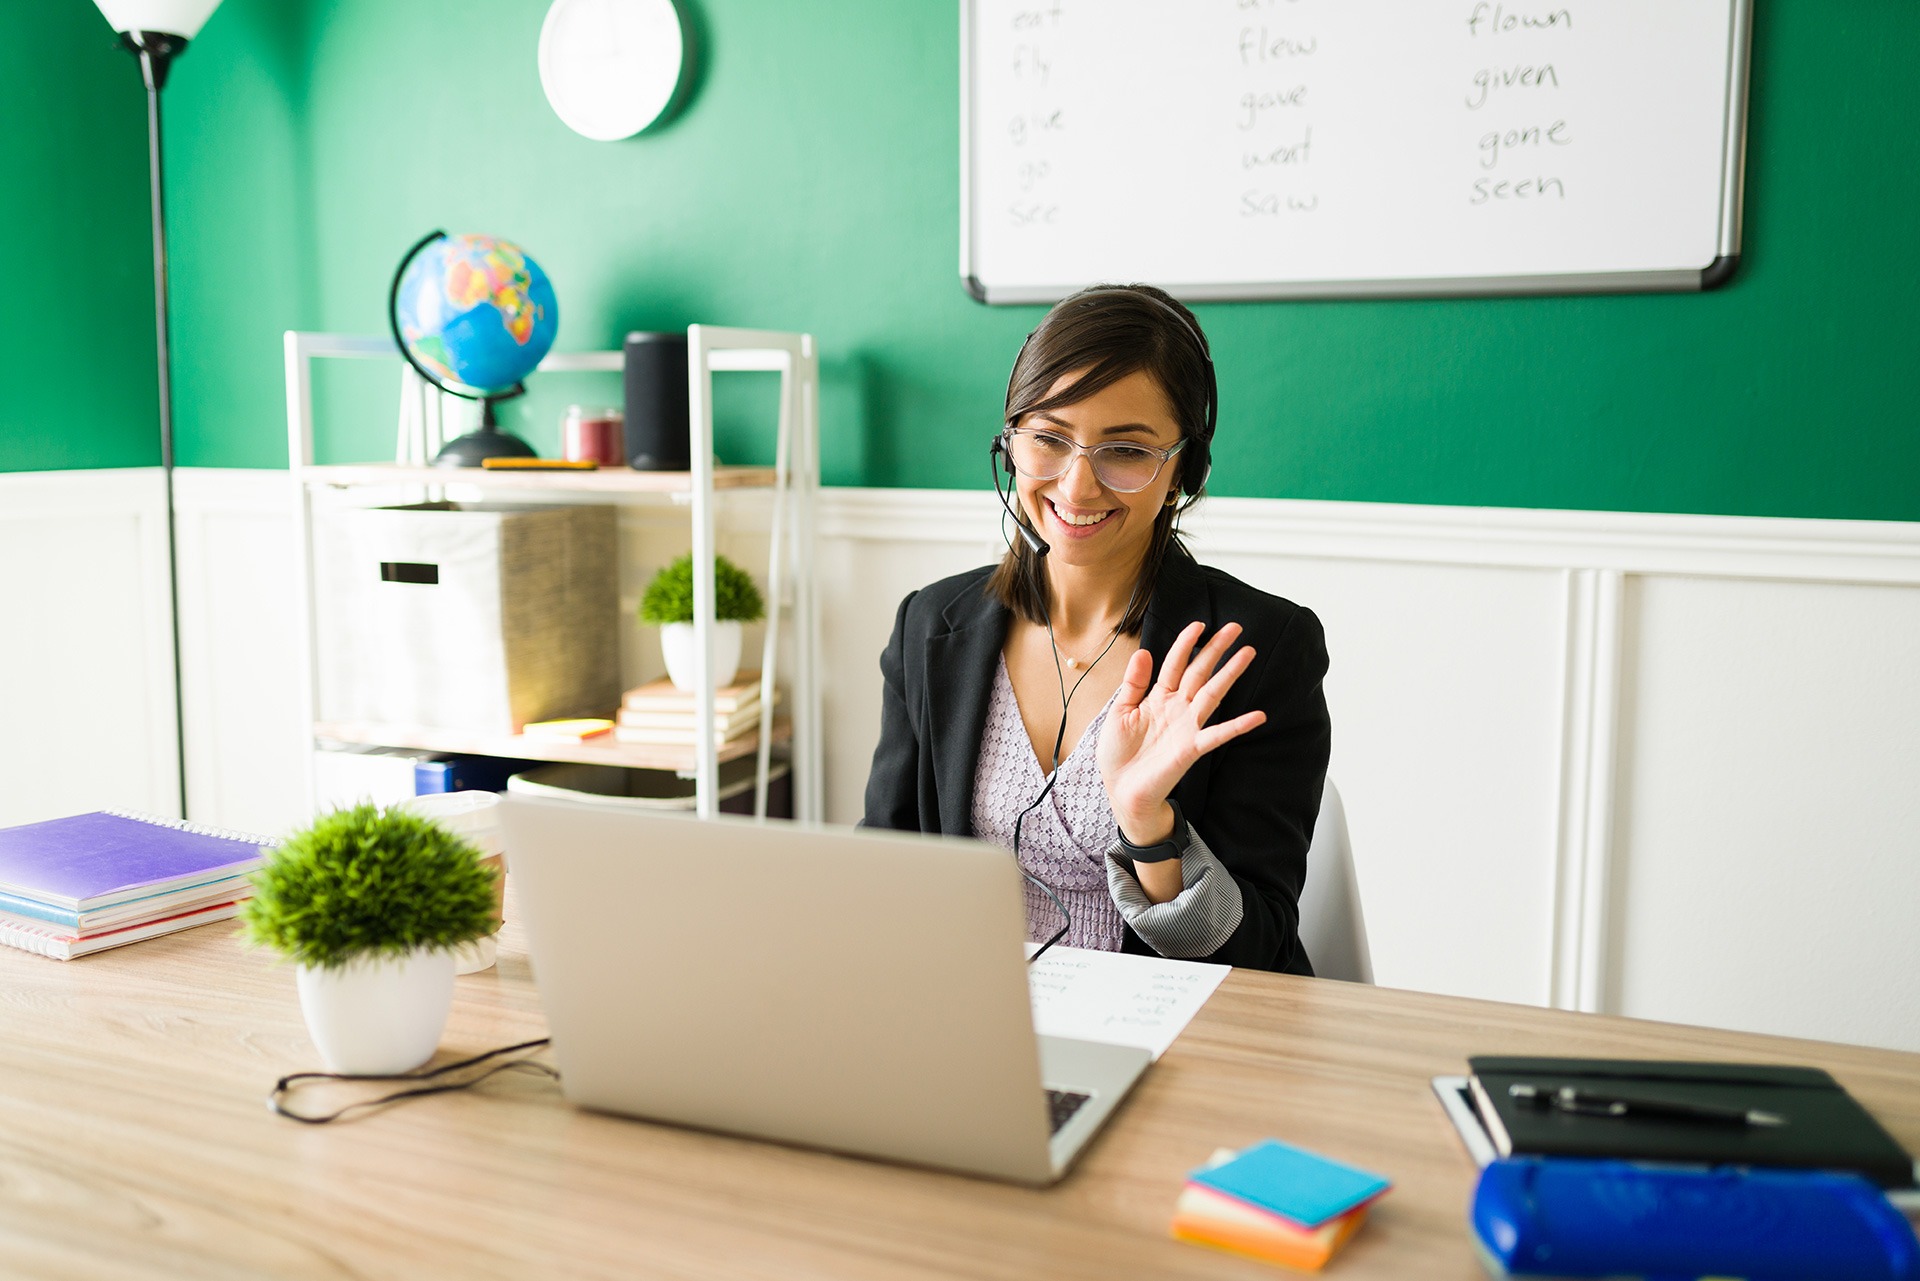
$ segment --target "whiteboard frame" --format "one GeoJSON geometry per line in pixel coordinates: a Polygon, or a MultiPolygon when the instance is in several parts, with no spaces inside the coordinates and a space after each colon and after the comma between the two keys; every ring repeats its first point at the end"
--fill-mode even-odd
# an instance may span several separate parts
{"type": "MultiPolygon", "coordinates": [[[[1716,258],[1705,267],[1677,270],[1296,282],[1154,282],[1179,299],[1196,302],[1223,301],[1541,296],[1622,292],[1698,292],[1721,287],[1736,273],[1741,251],[1753,0],[1734,0],[1728,46],[1729,76],[1724,121],[1719,227],[1716,258]]],[[[960,0],[960,280],[971,298],[985,305],[1051,304],[1097,281],[1064,282],[1048,285],[988,286],[976,272],[975,159],[972,132],[975,0],[960,0]]]]}

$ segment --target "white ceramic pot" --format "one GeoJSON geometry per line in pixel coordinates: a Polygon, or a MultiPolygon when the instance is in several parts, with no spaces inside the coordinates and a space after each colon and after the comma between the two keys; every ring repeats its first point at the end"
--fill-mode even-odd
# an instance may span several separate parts
{"type": "Polygon", "coordinates": [[[455,973],[454,955],[449,951],[421,949],[402,957],[361,957],[336,968],[297,967],[297,984],[310,1036],[328,1070],[350,1074],[384,1074],[408,1071],[426,1062],[437,1048],[451,1005],[455,973]]]}
{"type": "MultiPolygon", "coordinates": [[[[691,622],[666,624],[661,627],[661,644],[669,676],[677,690],[690,691],[695,690],[695,627],[691,622]]],[[[738,621],[720,621],[715,623],[713,684],[717,688],[732,684],[738,672],[742,646],[743,624],[738,621]]]]}

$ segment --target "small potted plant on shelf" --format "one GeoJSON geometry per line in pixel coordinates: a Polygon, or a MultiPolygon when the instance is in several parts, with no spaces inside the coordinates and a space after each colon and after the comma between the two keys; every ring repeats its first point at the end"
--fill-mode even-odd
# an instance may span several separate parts
{"type": "MultiPolygon", "coordinates": [[[[660,626],[663,653],[670,678],[678,690],[694,690],[693,561],[688,553],[660,570],[648,585],[638,610],[643,623],[660,626]]],[[[714,557],[716,591],[713,683],[716,688],[731,684],[739,670],[743,625],[764,618],[763,598],[750,576],[725,556],[714,557]]]]}
{"type": "Polygon", "coordinates": [[[491,935],[497,927],[494,867],[482,863],[475,847],[420,813],[365,804],[324,815],[274,849],[253,877],[255,893],[240,909],[248,941],[272,948],[298,965],[297,982],[308,1030],[328,1069],[344,1074],[405,1072],[429,1060],[438,1044],[452,1001],[456,947],[491,935]]]}

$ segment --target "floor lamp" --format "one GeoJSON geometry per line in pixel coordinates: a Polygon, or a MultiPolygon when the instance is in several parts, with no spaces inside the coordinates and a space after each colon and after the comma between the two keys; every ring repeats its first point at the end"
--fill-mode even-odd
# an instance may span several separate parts
{"type": "Polygon", "coordinates": [[[174,451],[170,365],[169,303],[163,180],[161,96],[172,62],[198,33],[220,0],[96,0],[98,7],[120,37],[121,46],[137,57],[147,93],[161,453],[165,500],[179,804],[181,817],[187,818],[187,807],[174,488],[174,451]]]}

